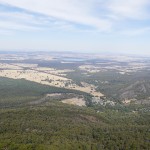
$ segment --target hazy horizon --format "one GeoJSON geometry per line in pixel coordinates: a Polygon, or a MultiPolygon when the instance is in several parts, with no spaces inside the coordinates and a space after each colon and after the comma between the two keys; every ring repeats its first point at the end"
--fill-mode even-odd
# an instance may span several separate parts
{"type": "Polygon", "coordinates": [[[35,50],[37,49],[33,50],[29,49],[30,50],[12,50],[14,49],[10,50],[6,49],[4,50],[0,50],[0,52],[1,54],[6,53],[10,54],[13,53],[53,53],[51,54],[55,53],[66,54],[64,53],[73,54],[71,53],[76,54],[84,54],[82,55],[87,54],[87,55],[90,54],[96,55],[111,56],[127,56],[131,57],[129,56],[134,57],[145,57],[149,58],[150,56],[150,54],[144,54],[128,53],[115,52],[111,52],[103,51],[99,52],[85,51],[87,52],[83,51],[75,51],[67,50],[69,51],[55,50],[35,50]]]}

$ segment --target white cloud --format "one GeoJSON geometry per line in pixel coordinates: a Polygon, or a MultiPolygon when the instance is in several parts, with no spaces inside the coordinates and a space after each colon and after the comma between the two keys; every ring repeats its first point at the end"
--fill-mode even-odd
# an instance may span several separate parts
{"type": "Polygon", "coordinates": [[[10,29],[13,30],[22,30],[26,31],[30,30],[34,31],[32,30],[38,30],[41,28],[29,26],[28,25],[20,24],[14,22],[6,21],[0,21],[0,27],[1,29],[10,30],[10,29]]]}
{"type": "Polygon", "coordinates": [[[106,3],[107,6],[106,6],[111,13],[120,18],[125,17],[125,18],[138,19],[143,19],[148,17],[148,12],[147,14],[146,8],[150,3],[150,1],[148,0],[108,0],[106,3]]]}
{"type": "Polygon", "coordinates": [[[0,30],[1,30],[0,34],[5,34],[6,32],[6,35],[9,33],[13,34],[15,30],[16,31],[35,31],[43,29],[40,26],[40,21],[37,21],[35,17],[31,15],[26,13],[12,12],[13,13],[7,12],[0,12],[0,30]],[[4,32],[1,31],[3,30],[4,32]]]}
{"type": "Polygon", "coordinates": [[[62,29],[69,30],[73,29],[73,26],[70,24],[63,21],[59,21],[53,18],[48,17],[44,16],[37,16],[29,13],[21,12],[0,12],[0,34],[5,34],[6,32],[6,35],[11,32],[12,33],[16,33],[12,31],[14,30],[17,31],[36,31],[50,29],[62,29]],[[3,33],[2,31],[3,29],[3,33]]]}
{"type": "MultiPolygon", "coordinates": [[[[11,12],[5,12],[0,14],[0,17],[4,17],[8,18],[5,23],[12,21],[14,29],[16,23],[16,30],[19,25],[19,29],[21,29],[21,25],[24,29],[27,28],[41,28],[48,28],[46,27],[65,29],[74,29],[75,25],[77,28],[79,25],[88,26],[99,31],[108,32],[116,28],[118,22],[121,22],[122,20],[126,21],[126,19],[130,19],[137,20],[148,19],[149,15],[146,8],[150,4],[149,0],[0,0],[0,3],[7,4],[30,11],[31,11],[30,13],[24,12],[16,13],[18,12],[9,13],[11,12]],[[43,14],[46,17],[34,16],[31,12],[43,14]]],[[[6,20],[4,18],[3,22],[6,20]]]]}
{"type": "Polygon", "coordinates": [[[100,30],[109,30],[111,27],[111,22],[109,22],[109,20],[104,19],[95,17],[94,15],[91,15],[92,8],[93,2],[90,0],[82,0],[84,1],[76,0],[54,0],[56,1],[50,0],[8,0],[1,0],[0,2],[6,3],[21,8],[38,13],[45,14],[43,15],[47,15],[50,17],[54,17],[54,18],[66,21],[84,25],[91,26],[100,30]]]}

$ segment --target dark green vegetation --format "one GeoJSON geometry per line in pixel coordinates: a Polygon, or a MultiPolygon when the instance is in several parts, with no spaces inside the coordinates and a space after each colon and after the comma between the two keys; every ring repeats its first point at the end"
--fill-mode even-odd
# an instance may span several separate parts
{"type": "Polygon", "coordinates": [[[92,73],[90,74],[89,72],[89,76],[83,75],[84,72],[78,69],[75,70],[77,71],[68,73],[68,77],[70,78],[79,85],[80,85],[81,82],[85,82],[91,84],[95,84],[93,85],[97,86],[97,91],[99,91],[103,93],[107,98],[107,99],[112,100],[118,102],[122,102],[122,100],[127,99],[136,99],[136,100],[141,102],[141,104],[143,100],[147,100],[143,102],[145,102],[150,104],[150,99],[149,101],[150,93],[150,75],[149,77],[150,71],[145,70],[133,73],[127,74],[120,74],[118,71],[114,70],[109,70],[102,72],[92,73]]]}
{"type": "Polygon", "coordinates": [[[40,98],[45,96],[45,94],[56,93],[72,93],[80,95],[83,95],[87,101],[87,104],[90,103],[90,99],[91,97],[89,94],[82,92],[74,90],[69,90],[67,89],[54,87],[43,85],[25,80],[23,79],[19,80],[15,80],[6,78],[0,78],[0,108],[4,108],[7,107],[7,108],[15,106],[14,107],[20,106],[19,107],[27,104],[32,101],[34,101],[40,99],[40,98]]]}
{"type": "Polygon", "coordinates": [[[115,71],[109,71],[102,73],[98,73],[92,76],[92,79],[97,78],[99,78],[99,81],[98,86],[97,90],[98,90],[104,93],[110,98],[120,101],[126,99],[132,99],[143,100],[148,98],[149,96],[150,98],[150,82],[149,71],[144,70],[144,71],[127,74],[121,75],[123,74],[120,74],[115,71]],[[105,82],[106,81],[108,82],[105,82]]]}
{"type": "MultiPolygon", "coordinates": [[[[124,106],[118,105],[114,107],[108,106],[101,106],[89,107],[85,108],[67,105],[61,103],[61,102],[52,100],[36,105],[28,105],[29,102],[37,99],[42,97],[48,93],[79,92],[72,90],[65,90],[63,89],[45,86],[35,83],[23,80],[15,80],[4,78],[0,78],[0,107],[1,105],[0,114],[0,150],[70,150],[138,150],[150,150],[150,114],[148,106],[134,106],[136,105],[124,106]]],[[[84,92],[79,94],[85,94],[84,92]]]]}
{"type": "Polygon", "coordinates": [[[144,149],[148,150],[150,146],[150,133],[149,128],[150,116],[147,114],[138,113],[136,114],[132,113],[118,112],[107,109],[103,112],[97,113],[89,109],[82,109],[77,107],[69,106],[54,102],[50,102],[49,106],[42,106],[26,108],[17,109],[1,110],[0,113],[1,118],[0,139],[1,139],[0,146],[1,149],[25,149],[48,150],[46,149],[55,150],[63,149],[68,150],[75,150],[79,149],[84,150],[93,150],[104,149],[108,150],[113,149],[113,150],[120,149],[129,150],[144,149]]]}

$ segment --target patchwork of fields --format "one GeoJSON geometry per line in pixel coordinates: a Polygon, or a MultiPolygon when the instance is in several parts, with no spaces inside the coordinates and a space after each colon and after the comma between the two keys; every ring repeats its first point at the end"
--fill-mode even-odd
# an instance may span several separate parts
{"type": "Polygon", "coordinates": [[[21,150],[78,150],[110,150],[108,149],[117,150],[123,149],[128,150],[148,150],[150,146],[150,134],[149,130],[150,126],[150,68],[150,63],[147,58],[140,58],[109,56],[100,56],[93,55],[93,59],[87,54],[78,54],[78,60],[73,53],[69,54],[64,53],[60,55],[56,53],[51,54],[47,53],[16,53],[14,54],[0,54],[0,149],[21,150]]]}

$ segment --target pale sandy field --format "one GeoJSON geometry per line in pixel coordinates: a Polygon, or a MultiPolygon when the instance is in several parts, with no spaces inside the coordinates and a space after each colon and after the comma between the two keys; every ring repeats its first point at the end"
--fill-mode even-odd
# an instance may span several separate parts
{"type": "Polygon", "coordinates": [[[94,96],[99,96],[97,97],[103,96],[103,94],[99,92],[96,92],[95,89],[96,88],[94,85],[90,85],[86,83],[82,83],[83,87],[81,87],[77,85],[70,79],[65,77],[66,74],[65,73],[73,71],[74,70],[57,70],[53,68],[39,67],[37,67],[37,64],[0,64],[0,76],[2,77],[6,77],[14,79],[24,79],[42,84],[58,87],[62,87],[68,89],[73,89],[81,91],[92,94],[94,96]],[[68,86],[66,88],[66,84],[67,82],[68,86]],[[27,67],[29,69],[23,69],[27,67]]]}
{"type": "Polygon", "coordinates": [[[85,100],[81,98],[70,98],[72,99],[68,99],[62,100],[63,103],[68,104],[80,106],[86,106],[85,100]]]}

